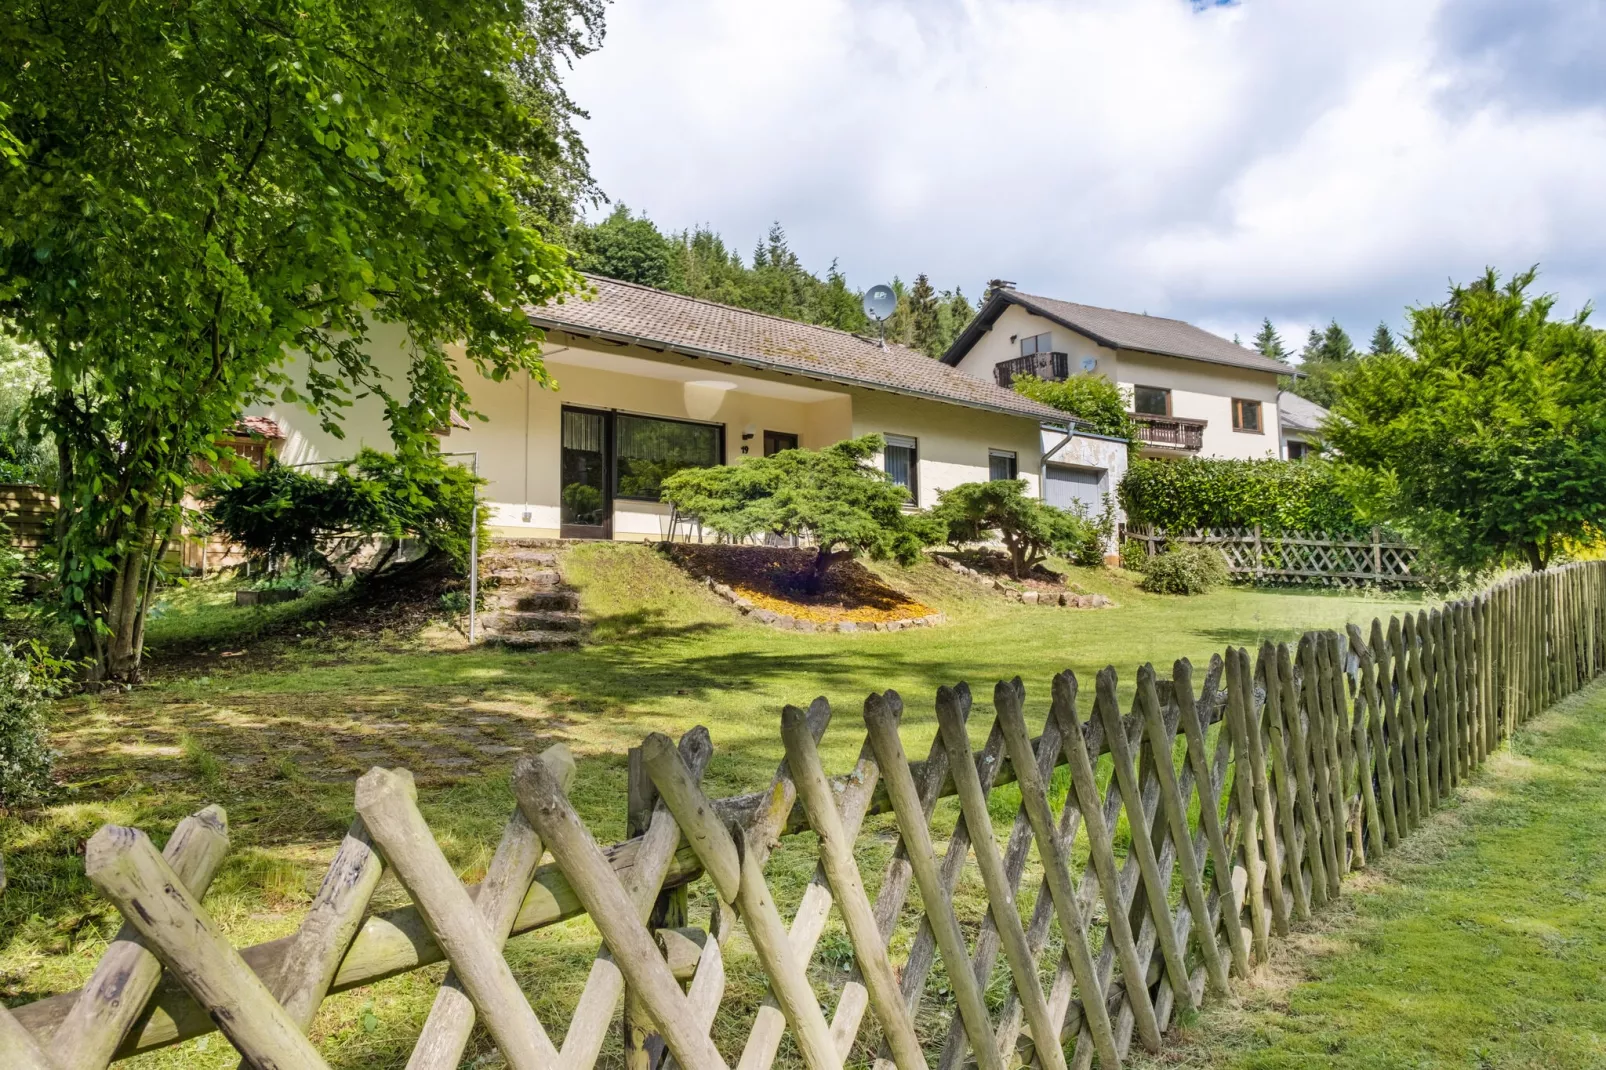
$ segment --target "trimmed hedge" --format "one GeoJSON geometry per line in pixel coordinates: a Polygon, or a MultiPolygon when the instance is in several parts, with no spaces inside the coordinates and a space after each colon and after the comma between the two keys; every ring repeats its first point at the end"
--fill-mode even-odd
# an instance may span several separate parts
{"type": "Polygon", "coordinates": [[[1129,523],[1154,526],[1166,531],[1260,525],[1265,533],[1295,533],[1360,534],[1371,530],[1340,490],[1332,467],[1321,461],[1194,459],[1176,461],[1145,459],[1134,460],[1117,490],[1129,523]]]}

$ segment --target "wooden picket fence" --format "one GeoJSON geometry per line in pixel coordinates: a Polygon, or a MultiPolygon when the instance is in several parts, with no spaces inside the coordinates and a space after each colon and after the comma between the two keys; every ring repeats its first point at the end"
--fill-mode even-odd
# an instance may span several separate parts
{"type": "Polygon", "coordinates": [[[375,768],[356,783],[356,817],[301,927],[290,937],[236,951],[202,904],[228,843],[223,811],[213,806],[182,822],[161,853],[137,830],[106,825],[86,846],[86,874],[127,920],[85,988],[0,1013],[0,1064],[26,1068],[91,1068],[220,1029],[254,1067],[315,1068],[327,1065],[305,1033],[323,997],[443,960],[451,964],[408,1066],[456,1067],[478,1021],[513,1068],[592,1067],[619,1012],[628,1069],[767,1070],[788,1034],[807,1070],[839,1070],[849,1059],[887,1068],[1119,1067],[1133,1039],[1155,1051],[1176,1012],[1218,995],[1269,957],[1273,942],[1342,892],[1341,877],[1398,845],[1524,721],[1597,676],[1606,657],[1606,562],[1515,578],[1475,597],[1390,620],[1214,656],[1199,681],[1185,659],[1167,676],[1139,667],[1130,715],[1122,717],[1115,669],[1099,672],[1088,703],[1069,671],[1053,678],[1041,735],[1031,739],[1021,681],[998,683],[987,743],[974,754],[967,724],[973,697],[964,684],[936,692],[937,735],[923,761],[910,762],[899,734],[902,700],[890,691],[865,700],[863,742],[853,771],[831,778],[817,751],[832,712],[825,700],[781,714],[786,759],[763,792],[711,801],[699,784],[713,747],[706,731],[649,736],[631,759],[629,841],[600,848],[565,796],[574,763],[562,747],[519,759],[512,778],[517,804],[482,883],[460,884],[425,823],[406,772],[375,768]],[[587,912],[601,937],[589,978],[559,1045],[536,1015],[501,953],[505,939],[587,912]],[[765,880],[766,859],[780,838],[812,829],[818,866],[788,924],[765,880]],[[770,986],[757,1013],[725,1005],[725,946],[740,926],[770,986]],[[822,1005],[810,965],[834,907],[858,964],[822,1005]],[[898,843],[871,899],[854,853],[868,815],[891,813],[898,843]],[[367,902],[387,866],[413,897],[408,907],[370,915],[367,902]],[[989,905],[981,918],[960,917],[954,893],[972,860],[989,905]],[[706,875],[717,900],[707,927],[688,924],[686,885],[706,875]],[[717,1049],[709,1029],[721,1011],[751,1019],[744,1045],[717,1049]],[[1015,783],[1020,805],[1000,843],[988,796],[1015,783]],[[933,808],[955,794],[961,815],[944,845],[933,841],[933,808]],[[1002,955],[1009,993],[995,1014],[984,996],[1002,955]],[[1058,765],[1068,764],[1070,791],[1055,814],[1049,786],[1058,765]],[[1027,875],[1039,891],[1026,917],[1016,901],[1027,875]],[[946,992],[931,984],[937,961],[945,964],[946,992]]]}
{"type": "Polygon", "coordinates": [[[1366,538],[1319,533],[1267,533],[1259,526],[1190,529],[1186,531],[1165,531],[1148,526],[1134,525],[1122,528],[1121,537],[1141,543],[1147,556],[1157,555],[1173,544],[1196,544],[1212,546],[1223,554],[1229,571],[1234,577],[1269,583],[1316,584],[1345,587],[1377,586],[1390,587],[1413,587],[1427,582],[1419,568],[1420,551],[1375,527],[1366,538]]]}

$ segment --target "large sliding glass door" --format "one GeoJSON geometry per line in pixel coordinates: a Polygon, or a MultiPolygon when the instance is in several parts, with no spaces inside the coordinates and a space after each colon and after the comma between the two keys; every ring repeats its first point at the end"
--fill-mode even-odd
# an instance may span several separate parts
{"type": "Polygon", "coordinates": [[[724,461],[724,425],[699,423],[677,419],[564,406],[561,411],[560,535],[565,538],[612,539],[614,500],[660,502],[663,480],[683,468],[716,466],[724,461]]]}
{"type": "Polygon", "coordinates": [[[560,496],[561,500],[560,535],[565,538],[587,538],[610,539],[612,535],[611,481],[609,471],[611,419],[609,413],[563,407],[561,414],[560,496]]]}

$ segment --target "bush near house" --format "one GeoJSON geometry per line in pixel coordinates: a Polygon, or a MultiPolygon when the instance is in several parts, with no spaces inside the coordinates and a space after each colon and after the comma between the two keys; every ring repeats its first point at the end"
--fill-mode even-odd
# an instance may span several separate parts
{"type": "Polygon", "coordinates": [[[319,569],[338,582],[338,562],[329,556],[330,540],[383,538],[389,541],[365,574],[379,574],[392,559],[402,538],[418,538],[430,553],[446,557],[461,569],[468,567],[476,488],[484,481],[435,454],[418,454],[404,458],[365,448],[353,460],[332,466],[328,477],[270,462],[262,471],[218,484],[207,497],[208,516],[217,529],[251,553],[265,557],[285,557],[298,564],[319,569]]]}
{"type": "Polygon", "coordinates": [[[1008,551],[1013,579],[1025,579],[1039,563],[1052,554],[1086,563],[1090,556],[1094,564],[1102,562],[1103,533],[1098,524],[1079,513],[1051,506],[1028,495],[1026,481],[1020,479],[967,483],[941,492],[931,516],[942,526],[944,541],[957,548],[999,539],[1008,551]]]}
{"type": "Polygon", "coordinates": [[[1145,564],[1140,586],[1151,593],[1185,595],[1201,594],[1228,582],[1229,574],[1226,562],[1220,552],[1208,546],[1191,544],[1183,544],[1149,559],[1145,564]]]}
{"type": "Polygon", "coordinates": [[[785,450],[768,457],[746,459],[735,465],[681,470],[665,480],[661,497],[684,515],[697,517],[705,528],[735,542],[765,534],[811,541],[817,548],[811,569],[799,580],[806,594],[820,593],[831,565],[860,556],[912,564],[925,547],[941,540],[941,531],[928,514],[907,512],[908,491],[868,463],[885,445],[881,436],[872,434],[838,443],[822,450],[785,450]]]}
{"type": "Polygon", "coordinates": [[[1093,432],[1135,442],[1136,425],[1128,411],[1128,399],[1117,383],[1095,374],[1076,374],[1062,381],[1046,381],[1033,376],[1017,376],[1010,383],[1016,392],[1077,417],[1093,432]]]}
{"type": "Polygon", "coordinates": [[[1241,460],[1193,458],[1179,461],[1142,459],[1132,462],[1117,491],[1130,524],[1149,525],[1171,532],[1200,528],[1261,526],[1266,533],[1320,532],[1330,534],[1360,534],[1370,529],[1341,489],[1333,467],[1322,461],[1241,460]]]}

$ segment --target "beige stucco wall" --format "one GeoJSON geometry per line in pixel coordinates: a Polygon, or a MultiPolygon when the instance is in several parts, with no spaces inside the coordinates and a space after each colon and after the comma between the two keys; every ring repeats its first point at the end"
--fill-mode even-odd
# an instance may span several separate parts
{"type": "Polygon", "coordinates": [[[1171,389],[1172,416],[1209,421],[1203,431],[1202,457],[1252,459],[1279,456],[1278,382],[1273,374],[1199,361],[1121,350],[1116,363],[1115,380],[1130,392],[1138,385],[1171,389]],[[1233,431],[1231,405],[1233,398],[1260,400],[1262,431],[1257,433],[1233,431]]]}
{"type": "Polygon", "coordinates": [[[1040,455],[1039,426],[1033,421],[882,392],[855,390],[853,398],[853,435],[858,436],[873,433],[902,435],[917,440],[919,507],[927,508],[935,504],[940,491],[968,482],[987,481],[990,476],[990,449],[1015,451],[1019,476],[1027,480],[1029,493],[1036,496],[1040,455]]]}
{"type": "Polygon", "coordinates": [[[958,364],[958,370],[991,382],[996,363],[1019,357],[1019,338],[1051,332],[1054,351],[1067,352],[1071,374],[1081,373],[1083,358],[1095,360],[1094,372],[1106,376],[1126,388],[1129,400],[1135,384],[1172,390],[1172,416],[1207,420],[1200,456],[1236,458],[1280,457],[1276,375],[1206,362],[1105,347],[1080,334],[1016,305],[1010,305],[958,364]],[[1231,401],[1234,397],[1262,401],[1263,433],[1234,432],[1231,420],[1231,401]]]}
{"type": "Polygon", "coordinates": [[[1087,337],[1030,312],[1018,305],[1011,304],[1001,314],[991,329],[985,333],[957,365],[958,370],[987,381],[994,381],[994,365],[1020,356],[1020,338],[1046,333],[1052,334],[1052,351],[1066,353],[1070,356],[1069,369],[1072,374],[1083,372],[1083,358],[1090,358],[1096,362],[1091,372],[1111,376],[1116,364],[1116,352],[1087,337]]]}

